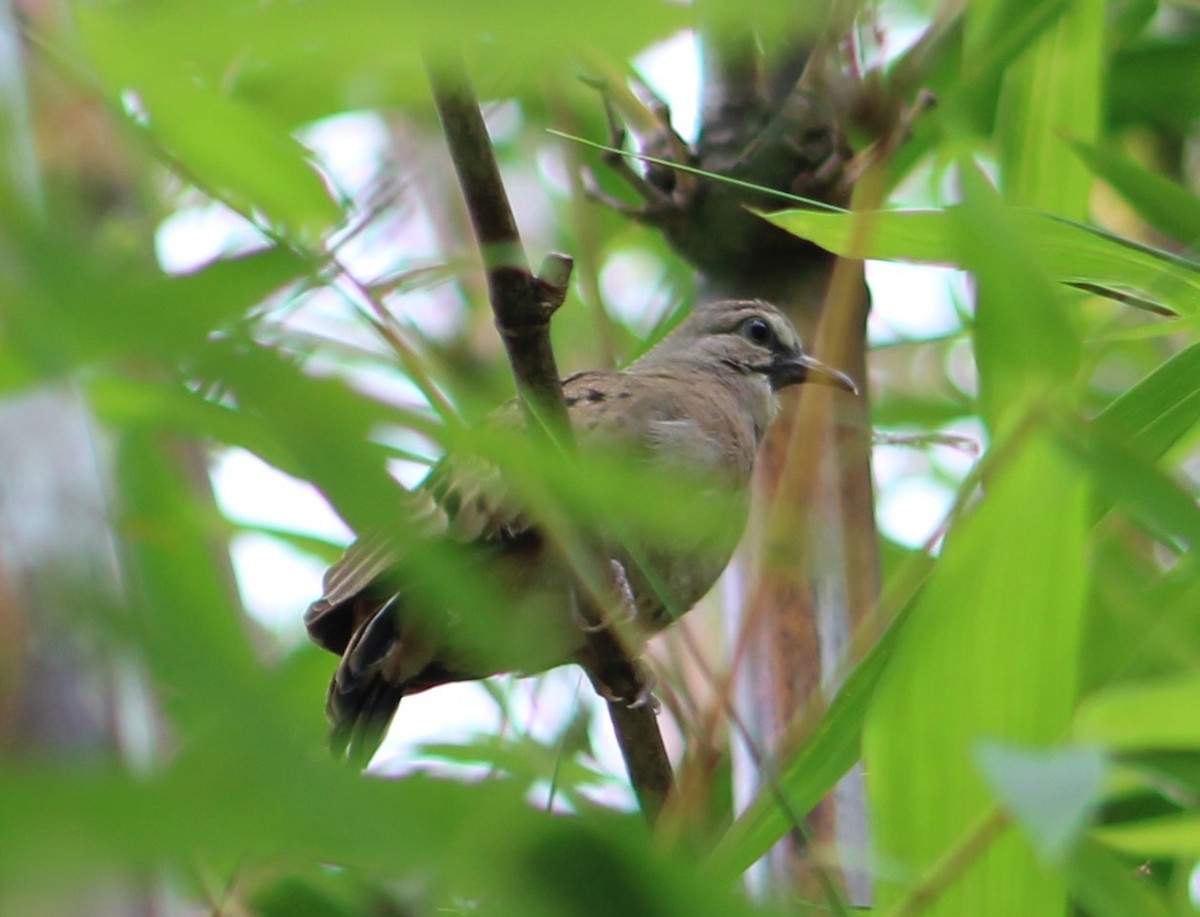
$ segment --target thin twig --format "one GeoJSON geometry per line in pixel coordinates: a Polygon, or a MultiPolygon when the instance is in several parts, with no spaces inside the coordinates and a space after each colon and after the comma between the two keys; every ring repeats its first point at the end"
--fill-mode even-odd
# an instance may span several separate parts
{"type": "MultiPolygon", "coordinates": [[[[565,255],[550,255],[538,277],[531,272],[477,100],[460,56],[451,55],[426,63],[435,103],[483,259],[495,321],[503,340],[532,432],[565,449],[574,445],[549,332],[550,317],[564,300],[572,262],[565,255]]],[[[646,816],[655,821],[672,786],[672,775],[652,704],[631,706],[628,700],[648,693],[638,665],[601,610],[608,604],[592,600],[614,590],[601,587],[608,564],[602,562],[598,547],[589,544],[584,552],[571,551],[583,595],[577,610],[587,623],[584,629],[593,680],[612,686],[614,675],[622,688],[617,699],[608,701],[610,715],[635,792],[646,816]]]]}
{"type": "Polygon", "coordinates": [[[930,905],[971,866],[972,867],[1009,825],[1009,819],[999,807],[992,806],[962,832],[895,905],[885,912],[884,917],[914,917],[925,912],[930,905]]]}

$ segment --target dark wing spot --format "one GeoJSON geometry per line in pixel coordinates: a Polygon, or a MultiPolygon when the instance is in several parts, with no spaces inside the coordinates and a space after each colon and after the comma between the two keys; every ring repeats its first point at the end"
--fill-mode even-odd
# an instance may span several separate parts
{"type": "Polygon", "coordinates": [[[564,397],[565,403],[569,409],[582,401],[590,403],[598,403],[604,401],[608,396],[601,390],[594,388],[587,388],[580,394],[568,395],[564,397]]]}
{"type": "Polygon", "coordinates": [[[450,489],[446,489],[444,495],[440,497],[439,502],[446,512],[449,519],[455,519],[458,515],[461,505],[461,496],[457,490],[450,489]]]}
{"type": "Polygon", "coordinates": [[[430,475],[426,484],[429,488],[430,492],[435,503],[441,504],[445,497],[450,485],[450,477],[442,472],[442,466],[438,465],[430,475]]]}

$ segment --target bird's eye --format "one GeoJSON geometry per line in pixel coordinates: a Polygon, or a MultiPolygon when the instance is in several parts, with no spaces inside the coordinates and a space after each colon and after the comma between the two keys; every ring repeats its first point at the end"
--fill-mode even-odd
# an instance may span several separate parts
{"type": "Polygon", "coordinates": [[[769,344],[773,339],[773,333],[771,327],[765,320],[757,318],[747,320],[742,327],[742,331],[745,337],[754,344],[764,346],[769,344]]]}

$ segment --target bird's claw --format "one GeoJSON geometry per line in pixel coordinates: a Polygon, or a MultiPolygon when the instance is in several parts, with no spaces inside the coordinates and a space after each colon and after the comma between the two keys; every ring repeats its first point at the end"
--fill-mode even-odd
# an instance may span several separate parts
{"type": "Polygon", "coordinates": [[[656,715],[661,711],[661,703],[654,693],[656,680],[649,668],[638,660],[631,660],[633,677],[631,681],[635,689],[632,693],[619,689],[603,679],[603,675],[589,673],[596,691],[606,702],[622,705],[631,710],[647,708],[656,715]]]}

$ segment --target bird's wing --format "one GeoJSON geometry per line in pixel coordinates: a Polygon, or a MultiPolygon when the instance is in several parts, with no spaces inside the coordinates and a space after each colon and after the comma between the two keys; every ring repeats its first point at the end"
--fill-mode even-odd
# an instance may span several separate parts
{"type": "MultiPolygon", "coordinates": [[[[343,655],[357,634],[396,592],[388,577],[403,556],[403,545],[415,539],[448,538],[459,544],[499,544],[516,541],[531,531],[531,524],[505,486],[497,467],[477,456],[451,454],[442,459],[397,512],[398,523],[407,529],[401,538],[396,532],[378,531],[362,534],[324,574],[322,596],[310,606],[303,619],[313,642],[336,654],[343,655]]],[[[496,409],[484,423],[492,430],[519,430],[523,418],[516,400],[496,409]]]]}

